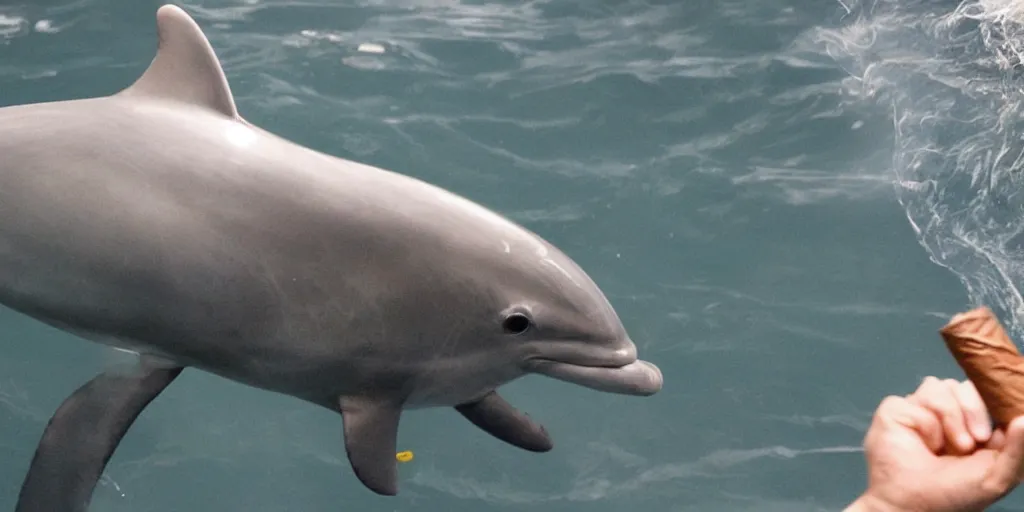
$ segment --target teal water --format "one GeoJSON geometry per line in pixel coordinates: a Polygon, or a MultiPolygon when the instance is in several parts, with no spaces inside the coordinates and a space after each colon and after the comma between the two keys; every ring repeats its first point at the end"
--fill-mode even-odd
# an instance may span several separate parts
{"type": "MultiPolygon", "coordinates": [[[[576,259],[605,290],[642,351],[665,375],[665,390],[650,399],[607,395],[540,377],[525,378],[507,387],[505,397],[549,427],[557,449],[544,455],[522,452],[489,437],[449,410],[415,411],[404,416],[398,447],[416,452],[414,461],[402,465],[399,497],[376,497],[355,480],[343,453],[340,418],[295,400],[255,390],[190,369],[142,414],[111,461],[93,502],[96,511],[643,511],[837,510],[856,497],[865,485],[861,440],[876,404],[887,394],[908,394],[925,375],[962,377],[935,331],[952,315],[981,302],[996,308],[1021,340],[1021,261],[1020,136],[1019,33],[1012,2],[733,0],[675,2],[570,0],[498,1],[418,0],[221,0],[182,4],[201,24],[222,59],[242,114],[256,124],[316,149],[426,179],[500,211],[546,237],[576,259]],[[383,45],[384,53],[359,51],[362,42],[383,45]]],[[[148,64],[155,48],[154,13],[160,2],[148,0],[0,0],[0,106],[110,94],[131,83],[148,64]]],[[[69,393],[119,356],[4,309],[0,370],[0,508],[11,508],[39,435],[51,413],[69,393]]],[[[1024,510],[1019,492],[999,505],[1003,510],[1024,510]]]]}

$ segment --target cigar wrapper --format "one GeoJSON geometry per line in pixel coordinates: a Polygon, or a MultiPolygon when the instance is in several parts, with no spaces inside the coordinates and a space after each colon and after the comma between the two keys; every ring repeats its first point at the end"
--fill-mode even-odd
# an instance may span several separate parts
{"type": "Polygon", "coordinates": [[[1024,359],[998,319],[988,307],[980,307],[970,311],[956,315],[940,331],[948,349],[967,376],[974,384],[987,408],[996,427],[1004,427],[1014,418],[1024,414],[1024,359]]]}

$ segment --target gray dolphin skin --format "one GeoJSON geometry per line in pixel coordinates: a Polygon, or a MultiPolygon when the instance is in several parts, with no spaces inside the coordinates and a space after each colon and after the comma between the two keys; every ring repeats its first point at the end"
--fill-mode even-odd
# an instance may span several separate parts
{"type": "Polygon", "coordinates": [[[18,512],[85,511],[106,464],[135,418],[186,368],[195,368],[256,388],[293,397],[339,412],[346,452],[354,475],[369,489],[384,496],[397,494],[396,438],[403,409],[449,406],[490,435],[528,451],[545,452],[553,447],[545,429],[504,400],[495,389],[524,375],[540,374],[605,392],[647,396],[663,388],[660,369],[638,358],[636,348],[603,292],[572,259],[537,235],[474,202],[414,178],[315,152],[250,124],[239,115],[221,64],[199,26],[180,8],[166,4],[157,11],[158,48],[150,66],[135,83],[110,96],[0,108],[0,304],[85,339],[139,354],[138,365],[105,371],[67,398],[46,426],[27,473],[17,505],[18,512]]]}

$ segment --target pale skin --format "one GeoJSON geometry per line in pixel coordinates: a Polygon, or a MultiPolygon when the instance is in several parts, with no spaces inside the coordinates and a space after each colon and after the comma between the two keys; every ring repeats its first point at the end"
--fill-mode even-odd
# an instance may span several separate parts
{"type": "Polygon", "coordinates": [[[989,414],[972,382],[926,377],[912,395],[886,397],[879,406],[864,440],[865,455],[868,471],[868,489],[843,512],[955,512],[982,511],[1012,491],[1024,478],[1024,416],[1017,417],[1005,428],[992,429],[989,414]]]}

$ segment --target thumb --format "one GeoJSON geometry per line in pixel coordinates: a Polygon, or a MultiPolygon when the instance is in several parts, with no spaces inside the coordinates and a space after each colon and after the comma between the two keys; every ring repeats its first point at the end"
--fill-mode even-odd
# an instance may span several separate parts
{"type": "Polygon", "coordinates": [[[1005,438],[1002,449],[996,456],[993,464],[982,484],[985,490],[999,496],[1004,495],[1018,485],[1024,475],[1024,416],[1018,416],[1007,426],[1005,438]]]}

